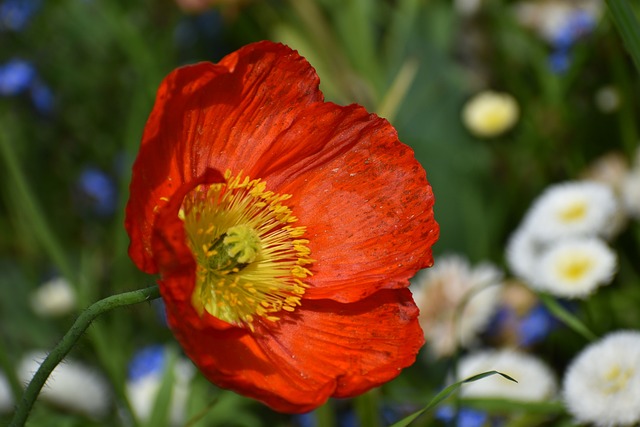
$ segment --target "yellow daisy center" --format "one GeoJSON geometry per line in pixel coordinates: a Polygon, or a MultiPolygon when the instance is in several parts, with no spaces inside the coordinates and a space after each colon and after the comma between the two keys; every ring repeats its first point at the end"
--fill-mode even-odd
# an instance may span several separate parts
{"type": "Polygon", "coordinates": [[[266,183],[258,179],[253,180],[240,174],[233,176],[228,170],[225,174],[226,183],[198,186],[185,196],[180,214],[184,224],[188,244],[196,261],[196,284],[192,297],[192,304],[200,315],[207,313],[231,324],[248,327],[253,330],[253,323],[258,317],[272,321],[279,320],[277,313],[283,310],[291,312],[300,304],[307,285],[302,281],[312,273],[305,267],[314,262],[309,256],[308,240],[301,238],[305,232],[305,227],[291,225],[297,221],[290,208],[283,203],[292,196],[266,190],[266,183]]]}
{"type": "Polygon", "coordinates": [[[575,253],[564,257],[558,262],[558,271],[563,278],[571,282],[577,282],[583,279],[588,273],[592,271],[594,260],[585,254],[575,253]]]}
{"type": "Polygon", "coordinates": [[[626,387],[628,382],[633,375],[633,370],[620,367],[618,364],[614,364],[605,372],[603,377],[604,385],[604,389],[605,393],[611,394],[616,393],[622,390],[626,387]]]}
{"type": "Polygon", "coordinates": [[[580,221],[584,219],[587,214],[587,203],[583,200],[576,200],[571,203],[563,208],[557,213],[561,221],[565,223],[571,223],[580,221]]]}

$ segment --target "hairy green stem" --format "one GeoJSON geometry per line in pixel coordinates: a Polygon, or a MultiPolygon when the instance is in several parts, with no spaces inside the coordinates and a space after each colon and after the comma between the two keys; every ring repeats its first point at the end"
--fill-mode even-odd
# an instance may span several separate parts
{"type": "Polygon", "coordinates": [[[160,294],[157,285],[147,288],[115,295],[103,299],[93,304],[81,313],[71,328],[45,359],[26,388],[18,404],[12,420],[9,426],[14,427],[24,426],[35,401],[50,374],[69,352],[92,322],[100,315],[113,309],[158,298],[160,294]]]}

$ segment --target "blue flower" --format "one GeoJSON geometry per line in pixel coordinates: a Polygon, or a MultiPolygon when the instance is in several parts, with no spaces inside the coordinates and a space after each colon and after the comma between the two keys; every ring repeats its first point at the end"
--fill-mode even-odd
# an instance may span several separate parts
{"type": "Polygon", "coordinates": [[[596,26],[596,20],[591,14],[584,10],[577,10],[569,15],[564,25],[560,27],[551,41],[554,50],[549,57],[549,64],[551,69],[554,73],[561,74],[567,71],[571,64],[570,50],[576,43],[594,30],[596,26]]]}
{"type": "Polygon", "coordinates": [[[136,353],[129,364],[128,371],[128,376],[129,380],[134,381],[144,378],[150,375],[154,375],[161,376],[163,372],[166,361],[166,348],[162,345],[155,345],[146,347],[136,353]]]}
{"type": "Polygon", "coordinates": [[[441,406],[436,410],[435,417],[440,420],[450,425],[456,420],[457,420],[455,427],[480,427],[485,425],[489,419],[488,414],[485,412],[467,408],[462,408],[458,411],[456,419],[456,412],[452,406],[441,406]]]}
{"type": "Polygon", "coordinates": [[[462,409],[459,413],[457,427],[479,427],[484,425],[488,421],[488,417],[487,413],[481,411],[470,409],[462,409]]]}
{"type": "Polygon", "coordinates": [[[32,85],[30,89],[30,93],[32,102],[37,111],[42,114],[49,114],[53,110],[55,97],[53,93],[50,88],[40,81],[36,80],[32,85]]]}
{"type": "Polygon", "coordinates": [[[317,419],[314,411],[300,414],[294,414],[292,417],[294,425],[298,427],[318,427],[317,419]]]}
{"type": "Polygon", "coordinates": [[[561,49],[555,51],[550,55],[548,59],[550,67],[553,73],[562,74],[568,70],[571,64],[571,56],[568,50],[561,49]]]}
{"type": "Polygon", "coordinates": [[[367,427],[365,426],[360,426],[359,418],[353,408],[349,408],[348,410],[344,411],[340,411],[338,414],[338,427],[367,427]]]}
{"type": "Polygon", "coordinates": [[[518,327],[518,331],[519,343],[524,346],[529,346],[537,343],[543,340],[552,330],[558,326],[558,321],[555,319],[544,305],[538,304],[525,315],[520,321],[518,327]]]}
{"type": "Polygon", "coordinates": [[[40,0],[6,0],[0,4],[0,30],[19,31],[23,30],[40,6],[40,0]]]}
{"type": "Polygon", "coordinates": [[[27,61],[20,59],[13,59],[0,66],[0,95],[5,96],[11,96],[19,94],[23,92],[29,88],[35,79],[37,75],[35,68],[27,61]]]}
{"type": "Polygon", "coordinates": [[[99,169],[92,167],[87,167],[82,171],[78,180],[78,185],[81,196],[85,197],[87,203],[93,212],[100,216],[107,216],[114,213],[116,206],[116,188],[111,178],[99,169]]]}
{"type": "Polygon", "coordinates": [[[564,50],[571,48],[577,41],[592,32],[596,26],[596,22],[593,16],[586,11],[582,10],[579,10],[569,15],[567,22],[559,30],[556,34],[552,42],[552,43],[557,49],[564,50]]]}
{"type": "Polygon", "coordinates": [[[162,299],[159,298],[152,301],[151,304],[155,312],[157,320],[161,323],[162,326],[168,327],[168,322],[167,318],[166,307],[162,299]]]}

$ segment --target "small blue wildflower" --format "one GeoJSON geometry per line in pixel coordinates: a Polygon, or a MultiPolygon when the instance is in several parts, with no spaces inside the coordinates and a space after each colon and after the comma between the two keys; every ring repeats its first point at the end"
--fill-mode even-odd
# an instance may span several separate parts
{"type": "Polygon", "coordinates": [[[559,30],[552,41],[554,47],[561,50],[565,50],[570,48],[579,40],[593,31],[596,25],[596,22],[593,16],[584,10],[578,10],[569,15],[566,23],[559,30]]]}
{"type": "Polygon", "coordinates": [[[396,404],[397,403],[392,403],[383,405],[381,412],[381,416],[383,425],[391,425],[403,418],[408,414],[413,412],[417,409],[412,406],[396,404]]]}
{"type": "Polygon", "coordinates": [[[161,376],[166,362],[166,348],[162,345],[152,345],[144,348],[136,353],[130,362],[128,368],[128,378],[132,381],[136,381],[151,375],[161,376]]]}
{"type": "Polygon", "coordinates": [[[503,330],[508,324],[512,322],[516,315],[511,308],[507,306],[500,305],[494,315],[491,318],[488,325],[485,329],[486,334],[490,337],[494,337],[498,336],[502,334],[503,330]]]}
{"type": "Polygon", "coordinates": [[[15,31],[20,31],[24,29],[35,13],[39,9],[41,1],[37,0],[5,0],[0,5],[0,31],[4,30],[15,31]]]}
{"type": "Polygon", "coordinates": [[[35,68],[27,61],[20,59],[13,59],[0,66],[0,95],[5,96],[12,96],[22,93],[30,87],[37,75],[35,68]]]}
{"type": "Polygon", "coordinates": [[[32,102],[34,106],[38,112],[45,115],[49,114],[53,110],[54,104],[54,97],[53,93],[50,88],[40,81],[38,80],[31,85],[30,92],[32,102]]]}
{"type": "Polygon", "coordinates": [[[571,58],[570,54],[568,50],[556,50],[550,54],[548,60],[551,71],[558,74],[562,74],[566,72],[569,68],[571,64],[571,58]]]}
{"type": "Polygon", "coordinates": [[[519,322],[518,329],[519,344],[525,346],[529,346],[537,343],[541,341],[558,325],[558,321],[553,317],[546,307],[542,304],[538,304],[527,313],[519,322]]]}
{"type": "Polygon", "coordinates": [[[101,216],[107,216],[114,213],[116,206],[116,190],[112,179],[99,169],[92,167],[87,167],[81,173],[78,181],[78,185],[81,195],[87,197],[90,208],[97,214],[101,216]]]}
{"type": "Polygon", "coordinates": [[[163,326],[168,327],[168,323],[166,309],[164,302],[161,298],[159,298],[152,301],[151,304],[155,312],[157,319],[163,326]]]}
{"type": "Polygon", "coordinates": [[[488,419],[487,413],[481,411],[470,409],[462,409],[459,413],[458,418],[457,427],[477,427],[484,426],[488,419]]]}
{"type": "Polygon", "coordinates": [[[446,406],[441,406],[436,409],[435,414],[435,418],[444,422],[451,422],[455,416],[455,411],[453,407],[452,406],[444,405],[446,406]]]}
{"type": "Polygon", "coordinates": [[[351,408],[347,409],[349,410],[343,411],[339,411],[338,418],[338,427],[366,427],[360,425],[359,419],[355,411],[351,408]]]}
{"type": "Polygon", "coordinates": [[[596,26],[596,20],[591,14],[584,10],[577,10],[571,13],[565,23],[557,32],[551,41],[554,50],[549,57],[549,66],[554,73],[561,74],[565,72],[569,69],[571,62],[570,51],[573,46],[581,39],[592,32],[596,26]]]}
{"type": "Polygon", "coordinates": [[[318,427],[317,419],[314,411],[305,413],[292,415],[293,424],[298,427],[318,427]]]}
{"type": "MultiPolygon", "coordinates": [[[[488,415],[485,412],[467,408],[462,408],[458,411],[456,427],[480,427],[485,425],[489,419],[488,415]]],[[[456,412],[452,406],[441,406],[436,410],[435,415],[436,419],[444,422],[449,425],[456,420],[456,412]]]]}

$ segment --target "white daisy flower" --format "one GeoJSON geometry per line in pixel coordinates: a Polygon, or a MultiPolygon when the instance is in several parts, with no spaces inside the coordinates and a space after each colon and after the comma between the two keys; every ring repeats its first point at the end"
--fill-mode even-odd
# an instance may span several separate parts
{"type": "Polygon", "coordinates": [[[424,331],[429,349],[438,357],[447,356],[454,353],[458,345],[468,347],[474,344],[478,334],[484,330],[498,306],[502,289],[502,281],[503,273],[493,265],[485,263],[472,267],[467,259],[457,255],[448,255],[437,259],[433,267],[421,273],[416,279],[411,288],[416,303],[420,310],[419,321],[424,331]]]}
{"type": "MultiPolygon", "coordinates": [[[[161,345],[145,347],[135,355],[129,365],[129,376],[126,386],[127,395],[136,416],[141,421],[146,421],[150,418],[169,360],[169,349],[161,345]]],[[[190,382],[195,372],[193,365],[189,360],[183,357],[178,357],[173,367],[173,381],[169,411],[169,417],[171,425],[176,426],[184,424],[186,416],[186,406],[190,388],[190,382]]]]}
{"type": "MultiPolygon", "coordinates": [[[[70,359],[66,359],[54,369],[40,394],[40,398],[67,410],[80,413],[95,419],[104,417],[109,411],[111,404],[111,393],[106,381],[96,370],[80,362],[70,359]]],[[[35,373],[46,356],[45,351],[36,351],[28,354],[21,359],[17,369],[18,378],[25,384],[29,383],[35,373]]]]}
{"type": "Polygon", "coordinates": [[[538,268],[537,264],[541,253],[544,248],[534,237],[530,231],[526,228],[520,227],[511,235],[506,247],[506,261],[509,268],[518,278],[524,281],[528,284],[535,284],[535,278],[538,273],[538,268]]]}
{"type": "Polygon", "coordinates": [[[458,366],[458,381],[475,375],[494,370],[505,374],[516,380],[517,383],[509,380],[499,375],[495,375],[478,380],[474,382],[464,384],[461,388],[460,396],[468,398],[501,398],[522,401],[543,401],[554,397],[557,390],[556,378],[550,368],[541,360],[535,356],[512,349],[504,349],[500,350],[487,350],[469,354],[461,359],[458,366]]]}
{"type": "Polygon", "coordinates": [[[53,317],[60,316],[71,313],[76,308],[76,295],[74,290],[66,279],[58,277],[40,285],[31,295],[30,303],[33,310],[36,314],[45,317],[53,317]]]}
{"type": "Polygon", "coordinates": [[[595,238],[579,238],[575,239],[565,239],[551,245],[547,251],[540,257],[538,273],[532,282],[533,286],[547,291],[556,296],[572,298],[584,298],[593,292],[598,286],[609,284],[613,278],[617,265],[617,257],[614,251],[607,246],[602,240],[595,238]]]}
{"type": "Polygon", "coordinates": [[[9,412],[15,409],[14,404],[13,394],[8,380],[4,374],[0,371],[0,413],[9,412]]]}
{"type": "Polygon", "coordinates": [[[505,132],[514,126],[519,117],[519,108],[517,102],[513,96],[507,93],[502,93],[490,91],[485,91],[476,95],[467,102],[463,108],[462,115],[463,122],[470,132],[479,137],[495,137],[505,132]]]}
{"type": "Polygon", "coordinates": [[[527,213],[524,220],[524,225],[539,241],[549,241],[566,237],[602,235],[607,233],[616,213],[617,207],[616,198],[611,188],[604,184],[586,181],[578,181],[574,182],[567,182],[551,186],[536,199],[527,213]]]}
{"type": "Polygon", "coordinates": [[[640,422],[640,331],[619,331],[610,334],[585,348],[571,363],[565,374],[562,389],[562,395],[568,410],[578,422],[590,424],[600,427],[627,426],[640,422]]]}

